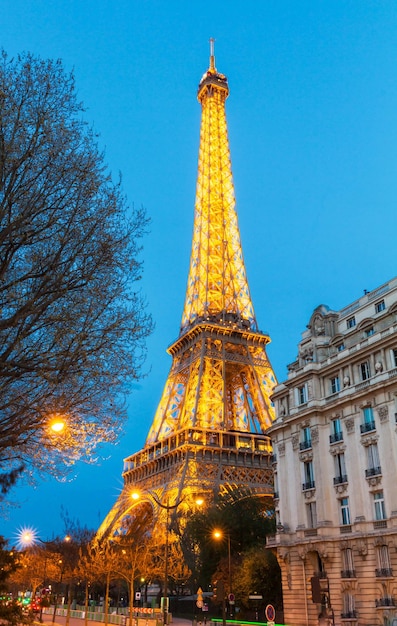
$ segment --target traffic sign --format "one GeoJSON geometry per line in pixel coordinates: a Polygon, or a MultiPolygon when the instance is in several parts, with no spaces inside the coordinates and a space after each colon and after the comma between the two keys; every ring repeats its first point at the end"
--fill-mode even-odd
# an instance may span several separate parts
{"type": "Polygon", "coordinates": [[[268,623],[270,622],[274,622],[275,618],[275,610],[273,606],[274,605],[269,604],[266,606],[265,613],[268,623]]]}
{"type": "Polygon", "coordinates": [[[231,592],[228,596],[229,605],[230,604],[234,604],[235,602],[235,595],[232,593],[231,592]]]}

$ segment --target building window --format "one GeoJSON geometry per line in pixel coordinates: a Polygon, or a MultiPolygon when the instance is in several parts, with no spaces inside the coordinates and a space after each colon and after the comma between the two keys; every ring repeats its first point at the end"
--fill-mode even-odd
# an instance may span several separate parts
{"type": "Polygon", "coordinates": [[[368,469],[366,469],[365,474],[367,478],[374,476],[380,475],[382,473],[380,463],[378,447],[376,443],[367,446],[367,451],[368,469]]]}
{"type": "Polygon", "coordinates": [[[298,403],[300,405],[307,403],[308,399],[307,385],[306,384],[297,389],[298,403]]]}
{"type": "Polygon", "coordinates": [[[344,498],[340,499],[340,510],[341,524],[344,525],[350,525],[350,518],[349,501],[348,496],[344,498]]]}
{"type": "Polygon", "coordinates": [[[354,564],[353,555],[353,551],[350,547],[342,550],[342,565],[343,569],[341,573],[342,578],[350,578],[355,577],[354,564]]]}
{"type": "Polygon", "coordinates": [[[385,304],[384,300],[378,301],[380,302],[375,303],[375,313],[378,313],[384,310],[385,310],[385,304]]]}
{"type": "Polygon", "coordinates": [[[392,571],[391,567],[389,549],[387,545],[382,545],[377,547],[377,555],[378,567],[376,570],[376,576],[380,577],[383,576],[392,576],[392,571]]]}
{"type": "Polygon", "coordinates": [[[347,482],[347,478],[345,462],[345,456],[343,452],[335,455],[334,457],[335,473],[334,484],[341,484],[347,482]]]}
{"type": "Polygon", "coordinates": [[[392,365],[393,367],[397,367],[397,349],[392,349],[391,351],[392,365]]]}
{"type": "Polygon", "coordinates": [[[360,426],[360,430],[362,434],[370,431],[375,430],[375,422],[373,414],[373,410],[371,406],[367,407],[363,407],[363,422],[360,426]]]}
{"type": "Polygon", "coordinates": [[[312,489],[315,487],[313,464],[313,462],[311,461],[306,461],[303,465],[304,476],[303,489],[303,490],[312,489]]]}
{"type": "Polygon", "coordinates": [[[340,391],[340,381],[338,376],[337,376],[330,378],[330,384],[331,394],[334,394],[340,391]]]}
{"type": "Polygon", "coordinates": [[[386,512],[383,491],[380,491],[373,494],[374,510],[375,516],[375,520],[382,520],[386,519],[386,512]]]}
{"type": "Polygon", "coordinates": [[[355,604],[355,600],[353,595],[349,592],[345,592],[344,594],[343,592],[343,611],[341,615],[342,618],[356,618],[355,604]]]}
{"type": "Polygon", "coordinates": [[[337,351],[340,352],[344,350],[345,349],[345,345],[342,343],[337,346],[337,351]]]}
{"type": "Polygon", "coordinates": [[[368,380],[370,377],[370,368],[369,363],[370,362],[366,361],[360,364],[360,366],[361,380],[368,380]]]}
{"type": "Polygon", "coordinates": [[[374,329],[375,328],[371,327],[365,330],[365,337],[369,337],[373,335],[374,333],[374,329]]]}
{"type": "Polygon", "coordinates": [[[317,526],[316,502],[313,502],[306,504],[307,518],[308,529],[309,528],[316,528],[317,526]]]}
{"type": "Polygon", "coordinates": [[[347,328],[350,329],[356,326],[356,321],[354,316],[352,317],[347,319],[347,328]]]}
{"type": "Polygon", "coordinates": [[[341,426],[341,422],[339,418],[336,418],[331,421],[331,429],[330,442],[331,444],[343,440],[343,434],[341,426]]]}
{"type": "Polygon", "coordinates": [[[300,449],[303,450],[307,449],[312,447],[311,435],[311,431],[310,427],[304,427],[302,430],[302,439],[300,443],[300,449]]]}

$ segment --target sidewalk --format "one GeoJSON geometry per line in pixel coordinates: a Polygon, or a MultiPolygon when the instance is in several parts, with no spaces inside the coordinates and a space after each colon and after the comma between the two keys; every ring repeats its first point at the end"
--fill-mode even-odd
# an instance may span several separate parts
{"type": "MultiPolygon", "coordinates": [[[[66,626],[66,616],[56,615],[54,623],[52,620],[53,618],[52,614],[43,614],[42,616],[43,624],[47,624],[52,626],[66,626]]],[[[171,626],[193,626],[193,621],[185,618],[173,617],[172,619],[171,626]]],[[[84,618],[70,617],[69,622],[69,626],[84,626],[85,622],[84,618]]],[[[104,623],[97,620],[87,620],[88,626],[97,626],[104,623]]],[[[42,626],[38,619],[35,619],[34,624],[36,626],[42,626]]],[[[147,620],[148,626],[150,626],[150,622],[156,623],[156,620],[147,620]]],[[[109,626],[111,626],[111,622],[109,620],[109,626]]]]}

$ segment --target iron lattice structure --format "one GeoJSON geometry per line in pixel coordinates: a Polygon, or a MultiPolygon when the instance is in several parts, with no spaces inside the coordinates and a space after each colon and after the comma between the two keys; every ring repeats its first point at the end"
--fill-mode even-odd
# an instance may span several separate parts
{"type": "Polygon", "coordinates": [[[189,275],[179,338],[167,349],[172,358],[172,366],[144,448],[125,460],[123,492],[102,525],[99,533],[120,531],[134,505],[130,496],[137,488],[151,504],[159,516],[166,503],[181,501],[181,508],[191,509],[198,495],[205,496],[237,486],[248,488],[259,495],[268,496],[272,494],[271,443],[265,432],[275,418],[270,396],[276,381],[266,353],[269,336],[258,330],[246,275],[236,211],[225,108],[225,103],[229,93],[227,78],[216,70],[213,50],[211,46],[210,66],[198,85],[198,99],[202,107],[202,115],[193,238],[189,275]]]}

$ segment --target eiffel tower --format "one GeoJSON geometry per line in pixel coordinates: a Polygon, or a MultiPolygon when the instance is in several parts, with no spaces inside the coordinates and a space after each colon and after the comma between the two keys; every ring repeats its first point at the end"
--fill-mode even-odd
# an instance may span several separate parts
{"type": "Polygon", "coordinates": [[[202,110],[193,238],[187,289],[179,337],[166,351],[172,356],[172,364],[161,399],[143,449],[125,459],[123,472],[124,486],[120,496],[98,531],[98,536],[120,534],[131,517],[136,503],[131,496],[139,491],[141,497],[152,505],[155,519],[164,519],[164,509],[174,508],[173,502],[187,512],[193,510],[198,499],[211,500],[216,493],[237,488],[245,488],[258,495],[269,496],[273,493],[270,438],[264,434],[275,418],[270,396],[276,381],[266,353],[269,336],[259,331],[256,320],[248,286],[237,219],[226,119],[225,104],[229,91],[227,78],[216,70],[213,43],[211,39],[210,63],[198,86],[198,97],[202,110]]]}

